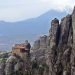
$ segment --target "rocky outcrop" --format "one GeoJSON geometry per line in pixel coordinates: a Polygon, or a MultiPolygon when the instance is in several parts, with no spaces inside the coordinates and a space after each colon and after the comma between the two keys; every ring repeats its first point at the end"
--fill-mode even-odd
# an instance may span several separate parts
{"type": "Polygon", "coordinates": [[[59,25],[59,20],[55,18],[56,19],[52,20],[51,24],[51,28],[49,32],[49,39],[50,43],[49,44],[49,48],[47,48],[46,57],[47,57],[46,60],[47,58],[46,62],[48,66],[49,64],[49,75],[71,75],[71,54],[73,42],[73,36],[72,21],[72,15],[67,15],[66,17],[62,18],[61,22],[60,23],[59,25]]]}
{"type": "Polygon", "coordinates": [[[56,17],[53,21],[52,19],[51,25],[51,29],[49,31],[49,39],[48,37],[49,41],[49,45],[48,43],[49,47],[46,53],[46,55],[47,59],[46,57],[47,60],[46,61],[47,65],[49,65],[49,69],[50,73],[54,75],[54,70],[53,72],[54,68],[54,65],[56,61],[57,56],[57,52],[56,49],[58,45],[59,40],[58,42],[59,36],[60,35],[59,32],[60,32],[59,21],[56,17]]]}
{"type": "Polygon", "coordinates": [[[3,61],[0,61],[0,75],[5,75],[5,69],[4,71],[5,67],[5,61],[1,60],[3,61]]]}
{"type": "MultiPolygon", "coordinates": [[[[74,34],[74,25],[73,27],[75,18],[75,13],[74,13],[75,11],[73,11],[73,14],[71,15],[67,15],[66,17],[62,18],[60,24],[59,21],[57,18],[53,19],[51,23],[51,27],[49,31],[49,35],[46,37],[46,42],[44,38],[43,40],[44,40],[43,44],[44,44],[42,47],[41,45],[41,49],[43,49],[44,51],[43,55],[44,55],[45,62],[43,63],[46,63],[47,66],[49,66],[49,75],[74,75],[75,72],[74,71],[75,56],[74,53],[75,55],[74,49],[74,45],[75,47],[74,42],[74,37],[75,39],[74,34]],[[43,47],[44,45],[45,50],[43,48],[43,47]]],[[[42,53],[40,49],[39,51],[40,48],[36,50],[36,55],[34,52],[35,56],[37,55],[38,57],[40,53],[41,56],[37,58],[37,60],[41,59],[39,58],[42,57],[42,53]]]]}
{"type": "Polygon", "coordinates": [[[75,6],[72,14],[72,21],[73,33],[73,45],[71,53],[71,75],[74,75],[75,73],[75,6]]]}
{"type": "Polygon", "coordinates": [[[40,39],[40,48],[42,49],[43,48],[47,48],[47,43],[46,45],[47,41],[47,36],[45,35],[43,36],[41,36],[40,39]]]}
{"type": "Polygon", "coordinates": [[[12,56],[11,56],[7,59],[6,63],[5,74],[8,75],[13,75],[14,71],[14,66],[16,62],[16,57],[12,56]]]}
{"type": "MultiPolygon", "coordinates": [[[[42,36],[37,40],[35,41],[32,49],[33,51],[31,53],[31,60],[30,62],[30,57],[24,57],[25,55],[29,55],[27,54],[23,55],[23,59],[22,59],[18,57],[10,56],[5,63],[6,58],[3,62],[4,63],[0,62],[0,75],[75,75],[75,7],[74,10],[72,14],[71,15],[67,15],[67,16],[61,19],[61,22],[56,18],[51,21],[51,27],[49,31],[49,35],[45,36],[47,35],[42,36]]],[[[4,57],[3,55],[2,57],[4,57]]]]}
{"type": "Polygon", "coordinates": [[[33,49],[36,50],[40,48],[40,40],[36,40],[34,43],[33,49]]]}
{"type": "Polygon", "coordinates": [[[47,48],[47,36],[45,34],[44,36],[40,36],[40,38],[34,42],[33,49],[34,50],[40,49],[47,48]]]}
{"type": "Polygon", "coordinates": [[[45,52],[47,48],[47,37],[49,36],[43,35],[45,36],[41,36],[38,41],[37,39],[34,43],[33,48],[33,52],[31,53],[31,57],[32,59],[35,58],[37,59],[39,63],[44,63],[45,61],[45,52]]]}

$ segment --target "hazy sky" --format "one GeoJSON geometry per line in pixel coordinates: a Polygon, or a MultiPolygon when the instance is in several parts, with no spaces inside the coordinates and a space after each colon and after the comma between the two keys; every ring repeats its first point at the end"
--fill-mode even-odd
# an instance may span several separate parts
{"type": "Polygon", "coordinates": [[[75,1],[75,0],[0,0],[0,20],[9,21],[13,21],[11,22],[16,21],[17,21],[26,19],[39,16],[40,15],[44,13],[49,10],[51,10],[54,9],[52,10],[62,11],[60,12],[64,11],[68,12],[72,10],[71,9],[74,7],[75,1]]]}

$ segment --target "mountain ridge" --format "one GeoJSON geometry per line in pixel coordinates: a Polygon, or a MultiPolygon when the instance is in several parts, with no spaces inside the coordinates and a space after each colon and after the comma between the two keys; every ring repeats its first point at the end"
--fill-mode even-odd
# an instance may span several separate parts
{"type": "MultiPolygon", "coordinates": [[[[49,11],[36,18],[32,18],[32,19],[25,20],[18,22],[12,22],[14,23],[2,21],[0,23],[0,32],[1,36],[0,37],[1,38],[0,41],[2,38],[6,38],[2,40],[4,41],[8,40],[17,43],[15,39],[17,39],[18,42],[25,41],[23,40],[28,39],[30,42],[35,40],[38,35],[39,37],[42,33],[43,36],[43,34],[47,34],[50,27],[50,21],[55,17],[59,18],[59,20],[62,16],[66,15],[66,12],[60,12],[52,10],[50,11],[49,11]]],[[[12,43],[10,42],[8,43],[8,41],[4,43],[7,43],[10,45],[12,43]]]]}

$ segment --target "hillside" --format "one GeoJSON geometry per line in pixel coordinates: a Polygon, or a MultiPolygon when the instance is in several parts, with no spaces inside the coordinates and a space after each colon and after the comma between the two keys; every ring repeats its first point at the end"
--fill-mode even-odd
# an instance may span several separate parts
{"type": "Polygon", "coordinates": [[[50,21],[55,17],[59,18],[57,19],[63,18],[61,17],[67,14],[64,12],[59,12],[52,10],[51,10],[47,12],[42,15],[41,15],[38,17],[26,20],[25,20],[18,22],[14,22],[12,23],[8,22],[0,21],[0,50],[10,50],[13,44],[15,43],[24,42],[26,38],[27,39],[32,43],[32,41],[33,41],[39,36],[45,34],[47,34],[50,27],[50,21]]]}

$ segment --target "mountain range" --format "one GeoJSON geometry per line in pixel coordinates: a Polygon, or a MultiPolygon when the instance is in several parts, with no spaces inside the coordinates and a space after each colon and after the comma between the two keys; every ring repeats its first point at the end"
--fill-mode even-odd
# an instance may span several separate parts
{"type": "Polygon", "coordinates": [[[20,43],[25,41],[26,39],[30,41],[32,44],[35,40],[35,38],[36,40],[38,36],[39,37],[41,35],[47,34],[50,27],[50,23],[52,19],[56,18],[60,19],[61,18],[67,14],[66,12],[60,12],[52,10],[49,11],[35,18],[33,18],[21,21],[17,22],[10,22],[0,21],[0,50],[11,50],[12,46],[16,43],[20,43]]]}

